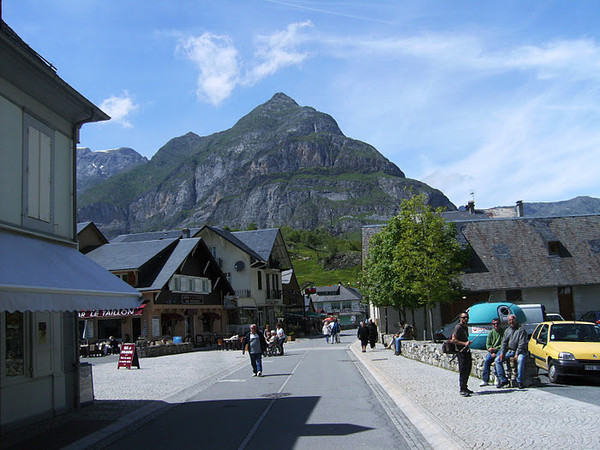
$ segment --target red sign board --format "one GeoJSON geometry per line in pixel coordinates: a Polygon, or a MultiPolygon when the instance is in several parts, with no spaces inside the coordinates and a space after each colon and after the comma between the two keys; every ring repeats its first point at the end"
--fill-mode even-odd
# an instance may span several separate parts
{"type": "Polygon", "coordinates": [[[132,365],[140,369],[139,360],[136,350],[135,344],[122,344],[118,364],[118,369],[122,367],[129,369],[131,369],[132,365]]]}
{"type": "Polygon", "coordinates": [[[120,317],[135,316],[142,315],[143,309],[146,305],[145,304],[135,308],[126,308],[107,310],[98,310],[78,311],[78,319],[102,318],[113,317],[120,317]]]}

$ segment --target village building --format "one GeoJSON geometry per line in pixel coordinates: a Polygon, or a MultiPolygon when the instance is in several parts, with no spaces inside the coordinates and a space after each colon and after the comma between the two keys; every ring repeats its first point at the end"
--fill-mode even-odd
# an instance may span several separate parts
{"type": "MultiPolygon", "coordinates": [[[[443,324],[451,322],[458,313],[475,303],[507,301],[519,304],[543,304],[547,312],[558,312],[567,320],[578,319],[588,311],[600,309],[600,215],[578,215],[555,217],[522,217],[522,202],[517,202],[515,216],[505,218],[494,218],[484,217],[467,220],[469,216],[456,217],[457,237],[463,247],[470,249],[470,260],[459,280],[465,290],[464,297],[457,301],[438,305],[434,310],[434,329],[443,324]]],[[[390,333],[396,330],[392,327],[399,319],[398,311],[390,307],[376,307],[370,305],[370,315],[383,324],[387,319],[390,333]]],[[[407,320],[416,324],[418,331],[428,329],[425,313],[422,309],[407,312],[407,320]]],[[[370,237],[381,230],[381,226],[363,227],[363,264],[367,257],[370,237]]]]}
{"type": "Polygon", "coordinates": [[[230,321],[235,319],[235,314],[225,306],[226,300],[234,293],[227,279],[201,238],[178,238],[155,240],[133,240],[129,242],[113,242],[100,246],[85,255],[104,267],[112,273],[140,291],[144,299],[142,307],[132,310],[80,311],[80,327],[86,338],[100,340],[113,336],[126,341],[142,339],[150,340],[179,338],[192,342],[203,341],[213,336],[226,334],[230,321]]]}
{"type": "Polygon", "coordinates": [[[75,157],[80,128],[86,123],[108,120],[108,116],[60,78],[53,66],[31,48],[2,20],[0,9],[0,175],[0,321],[0,427],[33,420],[78,407],[81,403],[82,379],[91,381],[82,375],[78,354],[77,311],[82,309],[113,308],[134,308],[141,304],[140,293],[77,251],[76,217],[75,157]]]}
{"type": "Polygon", "coordinates": [[[340,325],[346,326],[357,325],[366,318],[366,306],[362,302],[362,296],[357,288],[347,287],[339,283],[337,285],[323,286],[319,286],[313,289],[314,292],[310,294],[310,299],[316,312],[322,314],[333,315],[339,318],[340,325]]]}

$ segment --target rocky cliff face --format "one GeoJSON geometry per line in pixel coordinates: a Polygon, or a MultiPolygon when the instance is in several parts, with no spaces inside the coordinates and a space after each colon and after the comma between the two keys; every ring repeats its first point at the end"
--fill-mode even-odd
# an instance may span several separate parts
{"type": "Polygon", "coordinates": [[[77,148],[77,189],[78,193],[83,192],[89,188],[118,173],[124,172],[142,164],[148,163],[148,159],[144,157],[131,148],[120,148],[116,149],[92,152],[89,148],[77,148]]]}
{"type": "Polygon", "coordinates": [[[424,191],[431,205],[456,209],[441,192],[418,181],[405,178],[401,170],[368,144],[348,138],[342,133],[334,119],[309,107],[300,107],[295,101],[283,94],[276,94],[272,99],[256,108],[228,130],[203,137],[190,133],[171,140],[157,152],[150,162],[126,173],[114,176],[86,192],[80,198],[79,221],[92,220],[109,236],[120,233],[177,228],[187,226],[210,224],[242,229],[253,223],[260,228],[287,225],[297,228],[310,229],[320,226],[332,227],[338,232],[358,228],[362,225],[384,220],[397,213],[401,199],[424,191]]]}

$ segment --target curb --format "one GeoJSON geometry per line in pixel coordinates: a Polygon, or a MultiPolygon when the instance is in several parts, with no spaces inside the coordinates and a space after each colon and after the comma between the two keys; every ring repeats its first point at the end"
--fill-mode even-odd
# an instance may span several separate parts
{"type": "Polygon", "coordinates": [[[434,449],[447,450],[458,450],[463,448],[456,444],[457,439],[451,435],[432,419],[430,417],[425,410],[413,401],[392,382],[383,372],[372,365],[359,349],[359,343],[358,341],[350,345],[351,350],[357,358],[381,386],[391,398],[434,449]]]}

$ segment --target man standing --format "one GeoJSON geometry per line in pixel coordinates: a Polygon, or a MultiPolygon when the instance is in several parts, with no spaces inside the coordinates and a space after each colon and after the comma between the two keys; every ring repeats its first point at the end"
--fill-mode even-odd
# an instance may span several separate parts
{"type": "Polygon", "coordinates": [[[373,321],[372,319],[369,319],[368,327],[369,335],[369,343],[372,350],[374,350],[378,339],[378,330],[377,326],[373,321]]]}
{"type": "Polygon", "coordinates": [[[509,384],[505,372],[503,363],[510,358],[516,358],[518,370],[517,379],[517,384],[519,389],[524,389],[524,381],[525,361],[527,349],[527,335],[525,330],[519,326],[518,321],[515,315],[511,313],[508,317],[509,328],[504,333],[501,349],[495,362],[496,372],[499,379],[499,383],[497,387],[501,388],[509,384]]]}
{"type": "Polygon", "coordinates": [[[276,332],[278,340],[278,345],[280,346],[281,350],[281,355],[285,354],[284,353],[284,347],[283,347],[286,337],[283,327],[281,323],[277,323],[276,328],[276,332]]]}
{"type": "Polygon", "coordinates": [[[242,344],[242,354],[244,354],[246,350],[248,350],[253,371],[253,376],[262,377],[262,354],[267,350],[267,345],[263,334],[258,332],[256,323],[250,326],[250,332],[245,335],[242,344]]]}
{"type": "Polygon", "coordinates": [[[488,351],[483,367],[482,380],[483,380],[479,387],[487,386],[489,382],[490,370],[491,365],[496,358],[497,354],[501,347],[504,331],[500,326],[500,321],[496,318],[492,320],[492,330],[488,334],[486,342],[486,348],[488,351]]]}
{"type": "Polygon", "coordinates": [[[459,322],[454,329],[452,334],[451,341],[455,344],[458,351],[457,356],[459,368],[459,376],[460,394],[465,397],[468,397],[474,392],[468,389],[468,380],[472,367],[472,358],[470,348],[471,341],[469,341],[468,325],[469,316],[467,312],[460,313],[459,322]]]}

